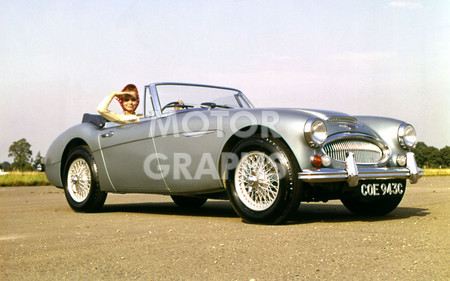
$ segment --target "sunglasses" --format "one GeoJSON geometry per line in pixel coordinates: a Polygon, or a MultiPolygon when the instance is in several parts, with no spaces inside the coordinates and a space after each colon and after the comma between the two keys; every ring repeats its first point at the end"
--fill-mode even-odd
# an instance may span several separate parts
{"type": "Polygon", "coordinates": [[[134,97],[126,96],[124,97],[123,98],[123,102],[133,101],[134,102],[138,100],[134,97]]]}

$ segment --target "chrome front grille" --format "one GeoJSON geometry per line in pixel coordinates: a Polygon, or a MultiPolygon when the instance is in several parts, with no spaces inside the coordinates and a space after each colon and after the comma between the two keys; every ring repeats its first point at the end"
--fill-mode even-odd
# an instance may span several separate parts
{"type": "Polygon", "coordinates": [[[364,140],[356,139],[337,139],[339,140],[332,141],[324,145],[323,150],[328,155],[333,159],[338,161],[345,162],[346,158],[346,154],[349,150],[354,153],[356,164],[375,164],[381,162],[383,158],[383,150],[378,146],[375,143],[364,140]]]}

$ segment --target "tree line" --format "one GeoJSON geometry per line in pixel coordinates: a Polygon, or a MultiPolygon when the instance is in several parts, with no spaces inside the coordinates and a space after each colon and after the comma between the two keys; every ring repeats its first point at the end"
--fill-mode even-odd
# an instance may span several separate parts
{"type": "MultiPolygon", "coordinates": [[[[24,138],[14,142],[9,148],[8,157],[13,157],[14,159],[13,163],[6,162],[0,163],[0,169],[7,171],[13,170],[28,171],[38,170],[40,166],[42,157],[39,151],[33,160],[32,155],[31,144],[24,138]]],[[[450,168],[450,147],[446,146],[440,150],[432,146],[428,146],[423,142],[418,142],[416,146],[412,151],[415,153],[416,161],[419,167],[426,168],[450,168]]]]}
{"type": "Polygon", "coordinates": [[[423,142],[418,142],[412,152],[414,152],[416,161],[419,167],[426,168],[450,168],[450,146],[445,146],[444,148],[438,149],[432,146],[428,146],[423,142]]]}
{"type": "Polygon", "coordinates": [[[37,153],[35,158],[33,160],[32,155],[31,144],[24,138],[13,142],[9,148],[8,157],[13,157],[14,159],[12,164],[6,161],[0,164],[0,169],[7,171],[17,170],[18,171],[33,171],[38,170],[41,164],[42,158],[40,151],[37,153]]]}

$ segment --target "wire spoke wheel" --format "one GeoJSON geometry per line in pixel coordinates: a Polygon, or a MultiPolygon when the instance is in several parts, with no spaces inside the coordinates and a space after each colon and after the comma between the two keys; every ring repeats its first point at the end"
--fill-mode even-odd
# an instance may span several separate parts
{"type": "Polygon", "coordinates": [[[262,152],[256,151],[248,153],[242,157],[237,166],[235,176],[235,183],[237,195],[245,206],[254,211],[262,211],[270,208],[275,201],[278,195],[280,186],[280,179],[278,169],[276,164],[269,156],[262,152]]]}
{"type": "Polygon", "coordinates": [[[100,210],[106,200],[107,192],[101,190],[99,185],[96,162],[89,147],[85,146],[81,146],[74,149],[67,158],[64,170],[64,179],[63,179],[65,194],[67,201],[72,209],[78,212],[94,212],[100,210]]]}
{"type": "Polygon", "coordinates": [[[250,223],[279,224],[287,220],[298,208],[301,201],[302,191],[302,187],[295,175],[299,169],[297,162],[287,146],[280,140],[273,138],[263,138],[257,134],[248,138],[244,138],[233,146],[231,155],[237,157],[238,161],[234,161],[231,156],[227,161],[226,188],[228,196],[233,207],[236,212],[245,222],[250,223]]]}
{"type": "Polygon", "coordinates": [[[83,158],[79,158],[72,162],[68,169],[67,184],[70,195],[74,201],[80,203],[87,199],[91,188],[91,183],[92,177],[89,165],[83,158]]]}

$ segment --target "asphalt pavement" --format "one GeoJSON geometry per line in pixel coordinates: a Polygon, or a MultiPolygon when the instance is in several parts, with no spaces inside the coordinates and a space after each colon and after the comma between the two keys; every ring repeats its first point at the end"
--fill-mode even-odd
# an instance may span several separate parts
{"type": "Polygon", "coordinates": [[[0,280],[450,280],[450,177],[425,177],[417,184],[408,186],[404,199],[396,210],[387,216],[373,218],[356,216],[347,211],[338,200],[325,203],[305,203],[300,206],[293,221],[280,226],[252,225],[243,223],[233,210],[229,202],[210,200],[199,210],[186,212],[180,209],[166,196],[135,194],[109,194],[102,212],[89,214],[73,212],[66,202],[63,191],[53,187],[0,187],[0,280]]]}

